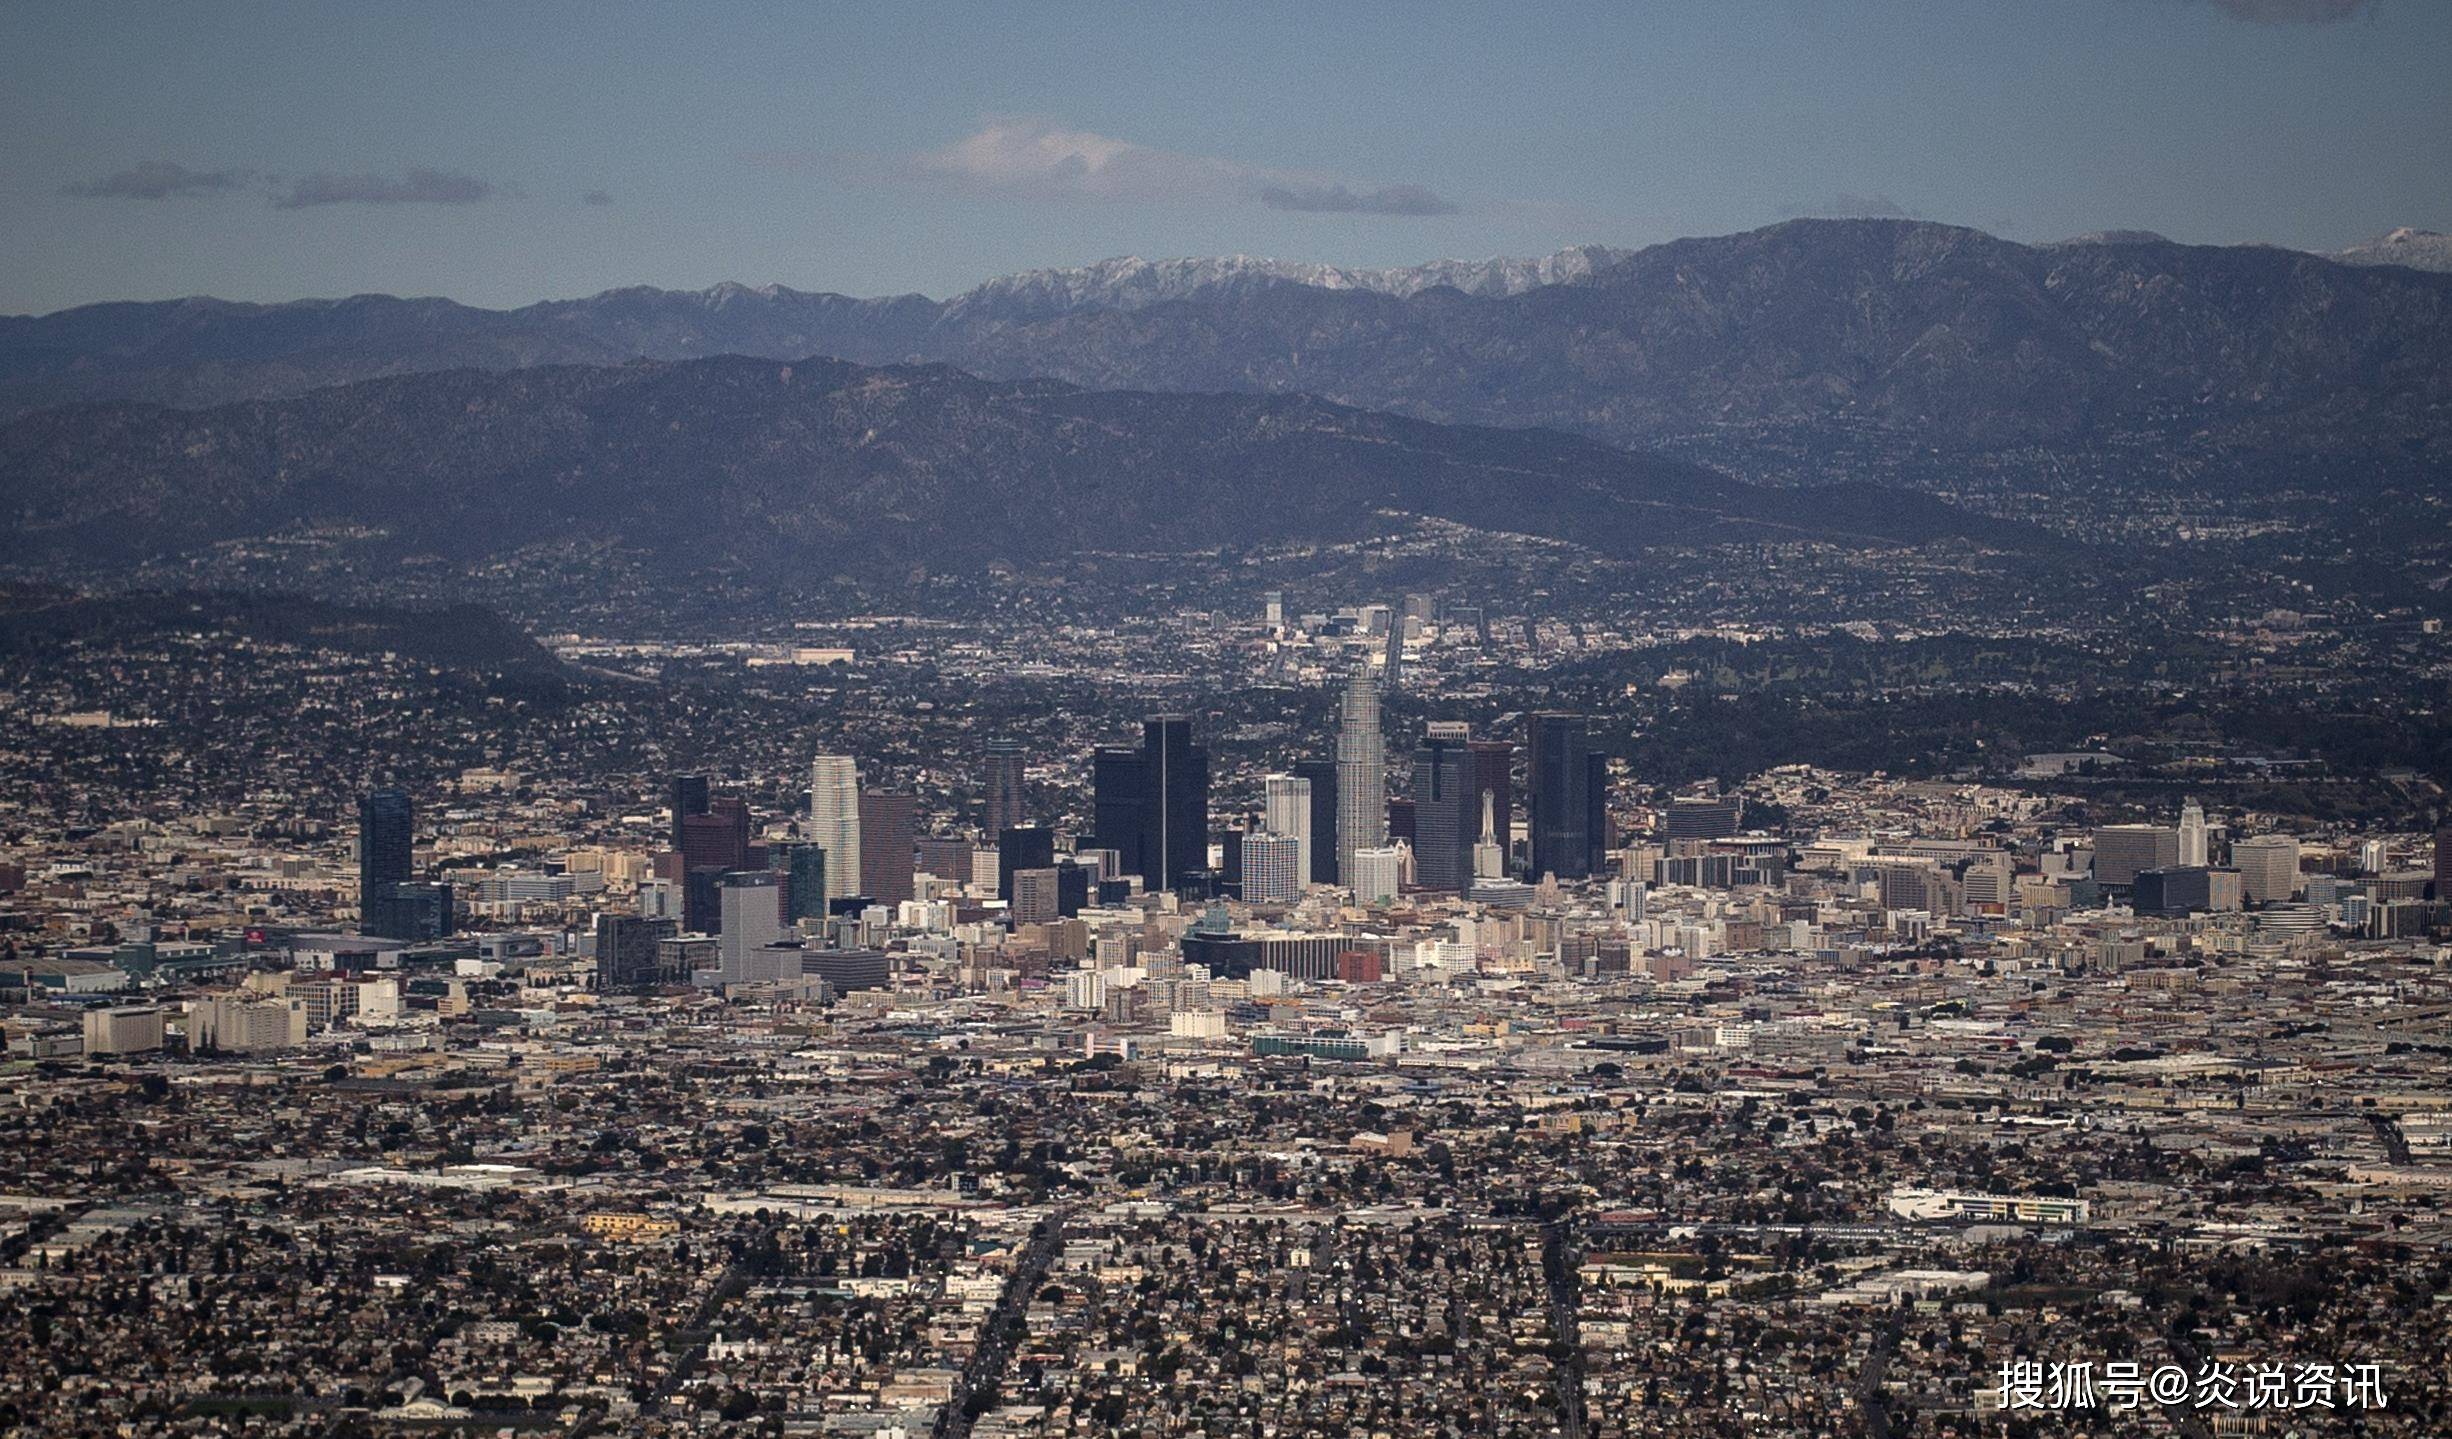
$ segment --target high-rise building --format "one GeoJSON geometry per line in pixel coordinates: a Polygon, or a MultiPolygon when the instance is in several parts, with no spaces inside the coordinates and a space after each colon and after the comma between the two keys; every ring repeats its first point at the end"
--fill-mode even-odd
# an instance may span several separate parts
{"type": "Polygon", "coordinates": [[[784,892],[782,904],[783,920],[787,927],[808,919],[823,920],[827,914],[826,857],[823,847],[813,842],[804,841],[773,846],[769,853],[770,867],[783,876],[784,892]]]}
{"type": "Polygon", "coordinates": [[[683,882],[684,929],[697,933],[714,933],[720,929],[719,882],[722,875],[749,867],[749,814],[745,801],[735,795],[706,795],[702,790],[697,797],[702,801],[699,811],[684,815],[677,823],[680,876],[683,882]]]}
{"type": "Polygon", "coordinates": [[[1332,759],[1299,760],[1293,767],[1294,776],[1310,785],[1309,878],[1311,883],[1332,885],[1339,882],[1337,831],[1338,797],[1338,763],[1332,759]]]}
{"type": "Polygon", "coordinates": [[[1141,875],[1145,882],[1154,884],[1154,878],[1143,872],[1142,831],[1150,800],[1147,768],[1141,750],[1135,746],[1097,746],[1092,761],[1094,847],[1115,851],[1120,874],[1141,875]]]}
{"type": "Polygon", "coordinates": [[[1142,748],[1101,747],[1093,758],[1094,816],[1099,847],[1116,850],[1125,874],[1139,874],[1150,889],[1182,889],[1190,877],[1207,870],[1209,769],[1207,751],[1193,742],[1189,717],[1167,713],[1145,719],[1142,748]]]}
{"type": "Polygon", "coordinates": [[[703,775],[681,775],[671,779],[669,790],[671,817],[669,832],[671,849],[677,852],[684,848],[683,823],[688,816],[705,813],[708,807],[710,792],[709,779],[703,775]]]}
{"type": "Polygon", "coordinates": [[[1284,597],[1282,591],[1271,590],[1264,593],[1264,622],[1270,629],[1277,629],[1284,625],[1284,597]]]}
{"type": "Polygon", "coordinates": [[[1156,866],[1164,885],[1175,886],[1186,873],[1207,869],[1209,768],[1207,750],[1193,743],[1189,718],[1181,715],[1161,715],[1145,722],[1144,751],[1150,774],[1153,801],[1149,823],[1149,853],[1159,857],[1156,866]]]}
{"type": "Polygon", "coordinates": [[[2100,827],[2094,834],[2094,879],[2105,886],[2131,886],[2140,872],[2177,868],[2180,854],[2180,833],[2174,828],[2144,824],[2125,824],[2100,827]]]}
{"type": "Polygon", "coordinates": [[[390,898],[391,885],[409,882],[413,875],[414,807],[408,795],[396,789],[384,789],[362,796],[359,807],[359,900],[362,917],[373,918],[390,898]]]}
{"type": "Polygon", "coordinates": [[[363,796],[360,805],[359,863],[360,867],[360,932],[370,936],[411,941],[430,940],[450,934],[454,927],[454,898],[451,884],[440,882],[419,883],[413,879],[414,807],[406,793],[389,788],[363,796]]]}
{"type": "Polygon", "coordinates": [[[895,905],[914,897],[916,826],[916,796],[907,793],[867,790],[860,797],[860,853],[861,869],[859,893],[880,904],[895,905]]]}
{"type": "Polygon", "coordinates": [[[2205,868],[2208,864],[2208,836],[2204,811],[2194,799],[2190,797],[2182,807],[2179,826],[2179,865],[2185,868],[2205,868]]]}
{"type": "Polygon", "coordinates": [[[1531,817],[1531,877],[1584,878],[1605,867],[1607,833],[1605,756],[1592,747],[1584,718],[1578,715],[1544,711],[1528,718],[1528,794],[1531,817]]]}
{"type": "Polygon", "coordinates": [[[782,891],[777,874],[771,871],[734,871],[720,877],[721,928],[718,949],[724,983],[740,982],[748,954],[775,943],[782,937],[782,891]]]}
{"type": "Polygon", "coordinates": [[[1239,835],[1240,867],[1240,897],[1247,903],[1288,903],[1300,897],[1305,872],[1301,862],[1302,844],[1292,836],[1263,831],[1248,831],[1239,835]]]}
{"type": "Polygon", "coordinates": [[[1417,885],[1423,889],[1460,894],[1469,889],[1474,873],[1474,848],[1480,837],[1481,792],[1475,783],[1475,759],[1465,737],[1433,730],[1415,751],[1413,766],[1413,840],[1417,885]]]}
{"type": "Polygon", "coordinates": [[[749,845],[749,815],[745,802],[735,795],[715,796],[704,811],[685,817],[681,823],[679,848],[683,870],[698,869],[735,870],[747,865],[749,845]]]}
{"type": "Polygon", "coordinates": [[[611,990],[654,984],[660,977],[658,963],[660,942],[678,936],[676,921],[615,914],[598,914],[595,923],[595,956],[598,989],[611,990]]]}
{"type": "Polygon", "coordinates": [[[1055,864],[1054,835],[1051,830],[1038,827],[1008,828],[998,835],[998,897],[1009,904],[1013,902],[1017,877],[1023,871],[1052,870],[1055,864]]]}
{"type": "MultiPolygon", "coordinates": [[[[2287,903],[2299,890],[2300,844],[2294,836],[2271,834],[2240,839],[2231,846],[2232,866],[2240,872],[2243,895],[2247,901],[2259,904],[2287,903]]],[[[2099,875],[2101,864],[2101,831],[2097,836],[2097,866],[2099,875]]]]}
{"type": "Polygon", "coordinates": [[[1365,905],[1391,902],[1396,897],[1401,885],[1403,850],[1390,846],[1373,846],[1356,850],[1351,857],[1352,889],[1357,902],[1365,905]]]}
{"type": "MultiPolygon", "coordinates": [[[[1050,923],[1062,916],[1060,871],[1051,865],[1004,872],[1001,878],[1008,891],[1010,920],[1014,925],[1050,923]]],[[[1027,832],[1018,830],[1007,830],[1008,835],[1027,832]]]]}
{"type": "Polygon", "coordinates": [[[808,837],[825,849],[827,895],[829,902],[856,894],[861,878],[860,777],[855,760],[848,755],[819,755],[812,762],[808,837]]]}
{"type": "Polygon", "coordinates": [[[1009,829],[1020,828],[1029,823],[1025,797],[1025,748],[1018,740],[1001,739],[988,742],[986,753],[984,834],[991,839],[1009,829]]]}
{"type": "Polygon", "coordinates": [[[2440,901],[2452,901],[2452,822],[2438,826],[2433,835],[2433,872],[2434,898],[2440,901]]]}
{"type": "Polygon", "coordinates": [[[1308,779],[1289,774],[1273,774],[1264,777],[1263,829],[1269,833],[1293,838],[1297,844],[1297,886],[1311,882],[1314,873],[1312,787],[1308,779]]]}
{"type": "Polygon", "coordinates": [[[1353,875],[1352,858],[1358,850],[1383,848],[1386,838],[1385,748],[1381,732],[1380,693],[1368,668],[1358,668],[1349,681],[1342,700],[1337,745],[1337,821],[1335,841],[1339,875],[1350,884],[1353,875]]]}
{"type": "Polygon", "coordinates": [[[956,885],[967,884],[971,878],[974,853],[977,847],[971,839],[957,836],[927,836],[916,841],[917,871],[956,885]]]}

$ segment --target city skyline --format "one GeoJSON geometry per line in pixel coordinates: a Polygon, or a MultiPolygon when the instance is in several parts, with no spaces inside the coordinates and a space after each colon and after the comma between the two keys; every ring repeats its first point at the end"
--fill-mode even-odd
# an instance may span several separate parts
{"type": "Polygon", "coordinates": [[[2405,0],[1569,0],[1558,7],[639,3],[172,6],[0,9],[0,748],[0,1435],[30,1439],[420,1439],[440,1432],[675,1439],[1884,1439],[2452,1433],[2452,162],[2452,6],[2405,0]]]}

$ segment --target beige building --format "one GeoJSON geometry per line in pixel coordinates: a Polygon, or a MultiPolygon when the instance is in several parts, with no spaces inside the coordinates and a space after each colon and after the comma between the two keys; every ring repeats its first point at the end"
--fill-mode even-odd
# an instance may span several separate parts
{"type": "Polygon", "coordinates": [[[304,1044],[308,1031],[308,1016],[304,1000],[290,997],[267,997],[236,993],[215,994],[189,1003],[188,1034],[191,1050],[211,1049],[233,1054],[270,1051],[304,1044]]]}
{"type": "Polygon", "coordinates": [[[2287,901],[2297,893],[2299,886],[2299,844],[2296,838],[2286,835],[2263,835],[2240,840],[2232,846],[2233,865],[2240,873],[2245,898],[2252,903],[2277,903],[2287,901]]]}
{"type": "Polygon", "coordinates": [[[89,1056],[158,1052],[164,1044],[165,1015],[157,1005],[124,1005],[90,1010],[83,1015],[84,1052],[89,1056]]]}

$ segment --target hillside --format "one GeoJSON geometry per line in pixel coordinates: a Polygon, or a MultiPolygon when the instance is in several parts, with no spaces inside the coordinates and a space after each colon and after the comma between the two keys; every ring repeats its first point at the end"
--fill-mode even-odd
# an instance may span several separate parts
{"type": "Polygon", "coordinates": [[[1758,489],[1700,468],[1553,433],[1435,425],[1293,397],[1090,392],[1046,381],[988,381],[942,366],[866,368],[837,361],[714,360],[421,374],[200,411],[122,404],[49,410],[0,427],[0,543],[32,560],[122,567],[224,541],[335,526],[378,532],[397,551],[471,563],[549,540],[610,541],[689,567],[775,572],[877,572],[1062,555],[1360,537],[1421,516],[1572,541],[1605,552],[1746,537],[1902,542],[2000,531],[1931,500],[1851,487],[1809,494],[1758,489]]]}

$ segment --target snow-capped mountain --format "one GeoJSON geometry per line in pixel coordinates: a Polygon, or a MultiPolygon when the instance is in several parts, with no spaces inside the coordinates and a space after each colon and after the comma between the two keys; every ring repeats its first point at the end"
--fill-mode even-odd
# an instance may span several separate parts
{"type": "Polygon", "coordinates": [[[2404,226],[2377,238],[2334,253],[2329,257],[2343,263],[2362,265],[2394,265],[2437,272],[2452,272],[2452,235],[2404,226]]]}
{"type": "Polygon", "coordinates": [[[1042,316],[1086,309],[1133,310],[1257,282],[1283,282],[1330,290],[1362,290],[1403,297],[1445,285],[1475,296],[1505,296],[1586,276],[1634,252],[1588,244],[1537,258],[1500,257],[1478,260],[1439,260],[1409,267],[1365,268],[1239,255],[1151,260],[1126,256],[1077,267],[1027,271],[991,280],[947,302],[949,318],[985,309],[1042,316]]]}

